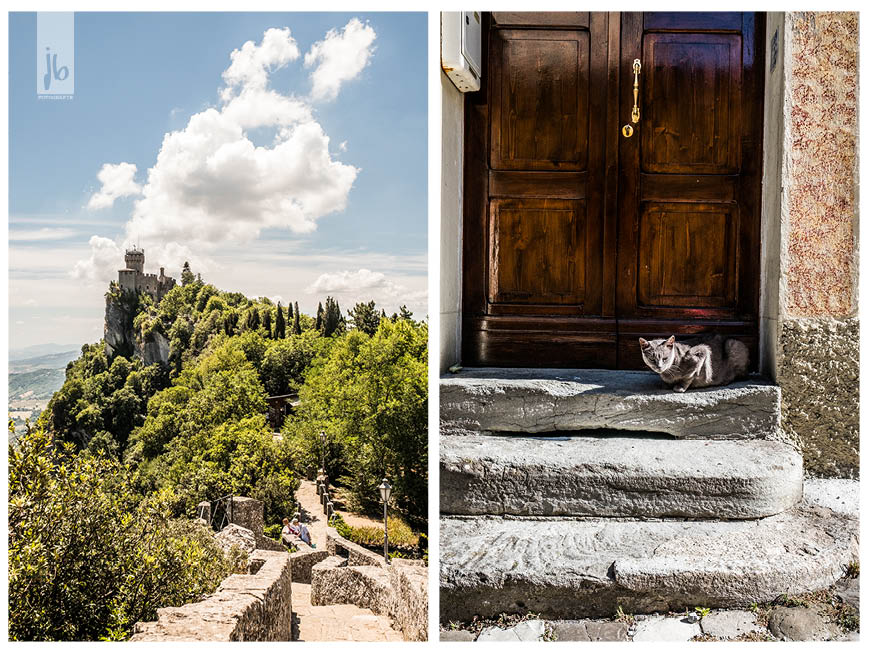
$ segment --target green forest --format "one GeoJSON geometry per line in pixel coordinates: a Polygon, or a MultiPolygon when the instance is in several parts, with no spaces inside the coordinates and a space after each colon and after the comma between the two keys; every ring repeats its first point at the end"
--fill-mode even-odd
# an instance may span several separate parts
{"type": "Polygon", "coordinates": [[[156,304],[148,294],[123,292],[113,283],[106,294],[107,306],[120,313],[131,344],[114,350],[104,341],[83,346],[81,356],[67,365],[64,384],[25,435],[9,448],[9,634],[16,640],[127,639],[136,621],[154,619],[158,607],[181,605],[213,590],[234,568],[204,528],[194,522],[196,503],[235,494],[263,500],[267,526],[292,513],[300,477],[313,478],[321,459],[320,431],[327,433],[326,470],[334,482],[344,487],[354,509],[377,512],[379,482],[386,476],[394,486],[392,505],[414,529],[425,533],[427,506],[427,325],[405,309],[389,316],[372,302],[359,303],[344,314],[336,300],[328,296],[314,317],[299,312],[298,303],[287,305],[219,290],[194,275],[186,264],[181,283],[156,304]],[[300,403],[277,435],[267,421],[266,396],[298,392],[300,403]],[[145,365],[138,350],[150,341],[168,342],[168,362],[145,365]]]}

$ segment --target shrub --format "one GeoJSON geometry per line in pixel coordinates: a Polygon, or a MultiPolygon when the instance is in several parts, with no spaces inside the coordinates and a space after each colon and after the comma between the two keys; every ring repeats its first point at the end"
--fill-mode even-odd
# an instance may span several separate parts
{"type": "Polygon", "coordinates": [[[265,536],[275,540],[280,541],[282,536],[282,524],[265,525],[263,530],[264,536],[265,536]]]}
{"type": "Polygon", "coordinates": [[[196,522],[171,520],[166,507],[173,495],[163,490],[140,502],[133,493],[131,476],[121,464],[101,453],[75,453],[71,445],[58,445],[40,428],[29,431],[9,453],[9,637],[13,640],[120,640],[129,636],[137,620],[153,620],[159,607],[178,606],[213,591],[232,569],[209,529],[196,522]]]}
{"type": "MultiPolygon", "coordinates": [[[[413,547],[417,546],[419,539],[405,522],[397,518],[389,517],[387,523],[390,546],[403,547],[413,547]]],[[[365,526],[361,527],[351,527],[351,541],[359,544],[371,546],[382,546],[384,541],[384,532],[382,527],[376,526],[365,526]]]]}

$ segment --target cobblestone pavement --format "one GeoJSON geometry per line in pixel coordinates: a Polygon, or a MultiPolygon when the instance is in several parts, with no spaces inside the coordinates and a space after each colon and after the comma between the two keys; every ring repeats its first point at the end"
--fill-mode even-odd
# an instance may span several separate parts
{"type": "Polygon", "coordinates": [[[310,602],[311,585],[294,582],[292,586],[293,612],[293,641],[402,641],[401,633],[393,628],[389,617],[375,615],[370,610],[347,604],[320,606],[313,606],[310,602]]]}
{"type": "Polygon", "coordinates": [[[844,577],[828,589],[795,597],[782,596],[772,603],[763,605],[752,610],[730,609],[716,609],[675,614],[626,615],[619,619],[531,620],[517,621],[508,616],[496,624],[495,619],[471,624],[456,624],[440,630],[440,641],[592,641],[763,641],[859,641],[859,577],[844,577]]]}
{"type": "MultiPolygon", "coordinates": [[[[393,628],[389,617],[375,615],[372,611],[348,604],[313,606],[310,601],[311,585],[295,582],[292,586],[293,616],[293,640],[300,641],[402,641],[401,633],[393,628]]],[[[313,541],[319,549],[325,548],[326,534],[326,518],[323,514],[314,482],[303,480],[296,494],[301,509],[302,521],[308,528],[313,541]]],[[[342,517],[350,525],[377,525],[380,523],[362,516],[341,512],[342,517]]]]}

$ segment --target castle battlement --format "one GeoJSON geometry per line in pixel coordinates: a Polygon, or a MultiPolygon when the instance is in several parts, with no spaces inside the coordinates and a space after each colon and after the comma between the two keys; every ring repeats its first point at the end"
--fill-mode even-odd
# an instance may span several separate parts
{"type": "Polygon", "coordinates": [[[125,252],[125,260],[126,268],[118,271],[118,283],[123,291],[142,291],[149,294],[157,302],[176,285],[175,279],[165,275],[165,269],[161,266],[159,274],[144,272],[144,250],[135,247],[125,252]]]}

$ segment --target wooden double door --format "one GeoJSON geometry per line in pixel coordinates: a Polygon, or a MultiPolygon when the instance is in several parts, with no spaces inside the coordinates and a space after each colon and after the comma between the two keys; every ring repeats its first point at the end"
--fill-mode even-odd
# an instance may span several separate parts
{"type": "Polygon", "coordinates": [[[464,365],[642,368],[637,338],[717,332],[744,340],[757,360],[759,269],[760,178],[763,108],[763,14],[750,13],[492,13],[483,15],[483,89],[466,95],[463,230],[463,361],[464,365]]]}

